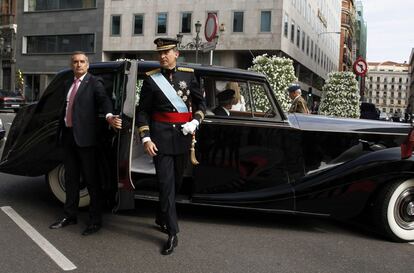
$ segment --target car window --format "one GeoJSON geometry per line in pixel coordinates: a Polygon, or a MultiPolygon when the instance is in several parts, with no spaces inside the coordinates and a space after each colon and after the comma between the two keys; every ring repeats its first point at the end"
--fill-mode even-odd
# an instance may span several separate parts
{"type": "Polygon", "coordinates": [[[271,101],[272,101],[268,94],[267,89],[265,84],[261,83],[253,82],[249,82],[251,92],[253,109],[253,115],[254,117],[265,118],[272,118],[276,117],[276,112],[271,101]]]}

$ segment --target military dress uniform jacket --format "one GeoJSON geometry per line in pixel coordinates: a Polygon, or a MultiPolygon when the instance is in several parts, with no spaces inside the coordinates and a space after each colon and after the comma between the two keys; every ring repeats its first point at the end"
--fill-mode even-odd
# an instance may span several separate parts
{"type": "Polygon", "coordinates": [[[291,113],[302,113],[309,114],[309,110],[305,101],[302,96],[299,95],[294,99],[288,112],[291,113]]]}
{"type": "Polygon", "coordinates": [[[184,135],[181,130],[181,125],[193,118],[198,120],[200,124],[206,111],[205,101],[198,82],[194,74],[193,69],[177,67],[171,70],[161,69],[157,69],[147,72],[147,77],[144,81],[141,90],[139,104],[136,110],[136,123],[141,139],[145,137],[150,137],[157,147],[159,153],[169,155],[185,154],[189,151],[191,143],[191,135],[184,135]],[[162,122],[154,120],[154,116],[165,113],[177,113],[177,111],[158,86],[150,76],[150,75],[161,72],[167,80],[171,83],[173,87],[192,113],[192,117],[185,121],[177,122],[172,121],[168,122],[162,122]]]}

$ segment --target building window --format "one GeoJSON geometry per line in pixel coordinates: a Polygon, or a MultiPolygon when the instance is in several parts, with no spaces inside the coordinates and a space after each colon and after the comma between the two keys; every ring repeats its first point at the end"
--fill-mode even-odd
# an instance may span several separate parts
{"type": "Polygon", "coordinates": [[[189,12],[183,12],[181,15],[181,33],[191,33],[191,32],[192,14],[189,12]]]}
{"type": "Polygon", "coordinates": [[[291,35],[290,39],[292,43],[294,43],[295,29],[295,23],[292,19],[291,26],[291,35]]]}
{"type": "Polygon", "coordinates": [[[120,36],[121,32],[121,15],[112,15],[111,18],[111,36],[120,36]]]}
{"type": "Polygon", "coordinates": [[[48,0],[50,1],[42,0],[25,0],[25,7],[24,11],[30,11],[28,12],[35,11],[57,10],[66,9],[78,9],[95,8],[96,6],[96,0],[48,0]]]}
{"type": "Polygon", "coordinates": [[[285,37],[287,38],[288,36],[288,32],[289,18],[287,14],[285,13],[284,17],[283,32],[285,37]]]}
{"type": "Polygon", "coordinates": [[[243,32],[244,14],[244,12],[234,12],[233,15],[233,32],[243,32]]]}
{"type": "Polygon", "coordinates": [[[309,53],[310,39],[308,35],[307,37],[306,50],[306,54],[309,55],[309,53]]]}
{"type": "Polygon", "coordinates": [[[310,55],[312,59],[313,57],[314,47],[313,40],[311,40],[310,55]]]}
{"type": "Polygon", "coordinates": [[[305,52],[305,39],[306,35],[304,31],[302,31],[302,51],[305,52]]]}
{"type": "Polygon", "coordinates": [[[144,15],[142,14],[136,14],[135,16],[134,14],[134,19],[133,34],[136,35],[142,35],[143,33],[144,15]]]}
{"type": "Polygon", "coordinates": [[[156,33],[159,34],[166,34],[167,32],[167,22],[168,16],[167,18],[167,13],[158,13],[157,16],[157,29],[156,33]]]}
{"type": "Polygon", "coordinates": [[[58,53],[71,53],[75,51],[83,51],[89,53],[94,52],[95,40],[94,34],[77,34],[75,35],[59,35],[37,36],[28,36],[24,37],[23,45],[26,45],[26,48],[23,47],[23,53],[31,54],[58,53]]]}
{"type": "Polygon", "coordinates": [[[271,11],[261,11],[261,16],[260,31],[263,32],[270,32],[271,30],[271,11]]]}
{"type": "Polygon", "coordinates": [[[380,77],[377,77],[377,82],[380,82],[380,77]]]}
{"type": "Polygon", "coordinates": [[[402,83],[402,78],[399,78],[399,83],[402,83]]]}
{"type": "Polygon", "coordinates": [[[300,48],[300,37],[301,31],[299,26],[297,26],[296,43],[297,47],[300,48]]]}

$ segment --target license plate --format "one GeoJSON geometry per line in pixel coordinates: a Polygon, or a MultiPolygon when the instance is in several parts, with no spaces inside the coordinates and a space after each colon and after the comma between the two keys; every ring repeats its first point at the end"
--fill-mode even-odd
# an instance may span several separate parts
{"type": "Polygon", "coordinates": [[[15,107],[20,107],[20,105],[13,104],[10,106],[15,107]]]}

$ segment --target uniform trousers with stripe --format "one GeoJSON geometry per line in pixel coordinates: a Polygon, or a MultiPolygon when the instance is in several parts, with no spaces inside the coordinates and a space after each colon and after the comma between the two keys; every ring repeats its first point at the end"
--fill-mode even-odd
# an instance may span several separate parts
{"type": "Polygon", "coordinates": [[[159,188],[159,205],[156,218],[157,223],[166,225],[170,235],[176,235],[179,231],[177,216],[175,198],[176,200],[176,194],[179,190],[181,186],[184,172],[188,159],[188,154],[171,155],[159,154],[153,158],[154,160],[159,188]]]}

